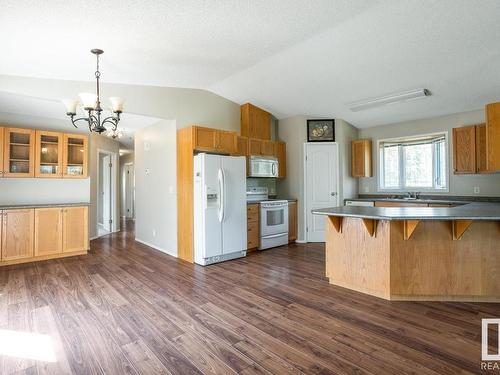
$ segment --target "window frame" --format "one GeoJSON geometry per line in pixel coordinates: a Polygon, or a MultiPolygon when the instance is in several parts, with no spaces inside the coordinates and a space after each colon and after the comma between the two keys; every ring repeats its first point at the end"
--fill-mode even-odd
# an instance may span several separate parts
{"type": "Polygon", "coordinates": [[[441,132],[421,134],[417,134],[409,136],[381,139],[377,140],[376,159],[377,157],[377,192],[387,192],[400,193],[412,191],[423,192],[448,193],[450,190],[450,170],[449,139],[449,131],[441,131],[441,132]],[[440,136],[444,136],[445,142],[445,153],[444,158],[446,165],[446,173],[445,171],[446,183],[445,188],[436,188],[436,171],[439,164],[434,151],[433,154],[433,179],[434,183],[432,188],[418,187],[406,187],[404,179],[405,173],[405,166],[403,154],[403,150],[399,152],[399,167],[400,185],[395,188],[388,188],[383,186],[384,173],[383,168],[383,153],[381,148],[381,144],[387,142],[402,142],[414,140],[420,138],[437,137],[440,136]]]}

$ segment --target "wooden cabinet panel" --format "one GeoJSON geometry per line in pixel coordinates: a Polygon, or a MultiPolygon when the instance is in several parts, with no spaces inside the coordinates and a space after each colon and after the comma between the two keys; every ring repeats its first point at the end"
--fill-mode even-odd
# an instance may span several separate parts
{"type": "Polygon", "coordinates": [[[262,140],[253,138],[249,138],[249,154],[250,156],[255,155],[262,155],[262,140]]]}
{"type": "Polygon", "coordinates": [[[261,151],[262,155],[269,156],[275,156],[275,142],[264,140],[261,145],[261,151]]]}
{"type": "Polygon", "coordinates": [[[88,174],[88,137],[84,135],[70,134],[64,134],[63,165],[63,178],[87,178],[88,174]]]}
{"type": "Polygon", "coordinates": [[[216,150],[223,153],[232,154],[236,151],[237,147],[236,142],[237,144],[237,136],[235,132],[217,130],[216,135],[216,150]]]}
{"type": "Polygon", "coordinates": [[[194,137],[194,149],[202,151],[213,151],[216,147],[216,129],[200,127],[196,126],[193,127],[194,137]]]}
{"type": "Polygon", "coordinates": [[[500,171],[500,102],[496,103],[492,103],[487,105],[485,109],[486,123],[486,146],[487,168],[488,171],[500,171]]]}
{"type": "Polygon", "coordinates": [[[474,125],[470,126],[453,129],[453,151],[454,173],[457,174],[472,174],[476,173],[476,129],[474,125]]]}
{"type": "Polygon", "coordinates": [[[35,131],[30,129],[4,128],[4,162],[3,175],[7,177],[34,177],[34,163],[35,141],[35,131]]]}
{"type": "Polygon", "coordinates": [[[241,136],[237,136],[237,145],[235,155],[240,156],[248,156],[249,154],[249,149],[248,138],[246,137],[241,136]]]}
{"type": "Polygon", "coordinates": [[[34,257],[62,253],[63,247],[62,241],[63,239],[63,208],[42,208],[38,209],[35,209],[34,238],[34,257]]]}
{"type": "Polygon", "coordinates": [[[248,222],[247,239],[247,249],[253,249],[258,247],[259,245],[260,238],[259,231],[259,222],[248,222]]]}
{"type": "Polygon", "coordinates": [[[279,172],[278,177],[281,178],[285,178],[286,176],[286,143],[284,142],[279,141],[275,142],[275,156],[278,160],[279,166],[279,172]]]}
{"type": "Polygon", "coordinates": [[[4,128],[2,127],[0,127],[0,177],[3,177],[4,173],[4,128]]]}
{"type": "Polygon", "coordinates": [[[241,135],[247,137],[251,138],[255,138],[265,140],[270,140],[271,136],[271,123],[270,125],[271,118],[269,113],[249,103],[240,106],[241,122],[241,135]]]}
{"type": "Polygon", "coordinates": [[[88,207],[70,207],[66,208],[63,208],[63,252],[69,252],[84,251],[89,249],[88,234],[88,207]]]}
{"type": "Polygon", "coordinates": [[[289,202],[288,206],[289,216],[289,242],[293,242],[296,241],[297,237],[298,226],[297,223],[297,213],[298,215],[297,206],[297,202],[289,202]]]}
{"type": "Polygon", "coordinates": [[[475,126],[476,134],[476,167],[477,173],[489,173],[487,163],[487,143],[486,124],[480,124],[475,126]]]}
{"type": "Polygon", "coordinates": [[[35,177],[57,178],[61,178],[63,174],[63,160],[64,138],[63,133],[36,130],[35,140],[36,138],[35,147],[35,177]]]}
{"type": "Polygon", "coordinates": [[[247,220],[248,222],[252,222],[259,221],[259,204],[255,203],[257,204],[247,204],[247,220]]]}
{"type": "Polygon", "coordinates": [[[372,144],[371,140],[364,139],[360,140],[352,141],[351,148],[351,173],[352,177],[372,177],[372,144]]]}
{"type": "Polygon", "coordinates": [[[2,243],[1,260],[5,261],[29,258],[33,257],[33,253],[34,249],[33,245],[34,229],[34,209],[20,209],[18,210],[7,210],[3,211],[2,236],[2,243]]]}

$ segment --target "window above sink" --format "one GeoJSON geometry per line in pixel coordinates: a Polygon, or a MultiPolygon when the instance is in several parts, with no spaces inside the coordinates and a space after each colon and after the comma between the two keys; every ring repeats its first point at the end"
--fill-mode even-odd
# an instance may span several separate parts
{"type": "Polygon", "coordinates": [[[449,192],[448,159],[448,133],[436,133],[418,136],[382,140],[378,141],[379,156],[377,166],[379,172],[378,191],[384,191],[402,192],[411,191],[442,192],[449,192]]]}

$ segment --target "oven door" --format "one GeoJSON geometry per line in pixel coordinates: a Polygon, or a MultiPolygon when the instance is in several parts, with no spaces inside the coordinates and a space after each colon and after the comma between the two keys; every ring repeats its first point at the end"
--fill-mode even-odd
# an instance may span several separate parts
{"type": "Polygon", "coordinates": [[[277,234],[288,233],[288,204],[282,206],[266,207],[261,207],[261,237],[264,237],[277,234]]]}

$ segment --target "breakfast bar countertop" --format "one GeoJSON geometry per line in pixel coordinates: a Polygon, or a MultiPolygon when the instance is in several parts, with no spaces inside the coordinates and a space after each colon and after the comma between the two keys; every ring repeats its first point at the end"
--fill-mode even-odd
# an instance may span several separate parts
{"type": "Polygon", "coordinates": [[[73,207],[90,206],[90,203],[86,202],[77,202],[73,203],[57,203],[35,204],[16,204],[4,205],[0,205],[0,210],[8,210],[23,209],[42,208],[46,208],[69,207],[73,207]]]}
{"type": "Polygon", "coordinates": [[[346,206],[312,210],[312,213],[318,215],[332,216],[353,217],[368,219],[383,220],[481,220],[500,220],[500,203],[487,203],[470,203],[454,207],[376,207],[346,206]]]}

